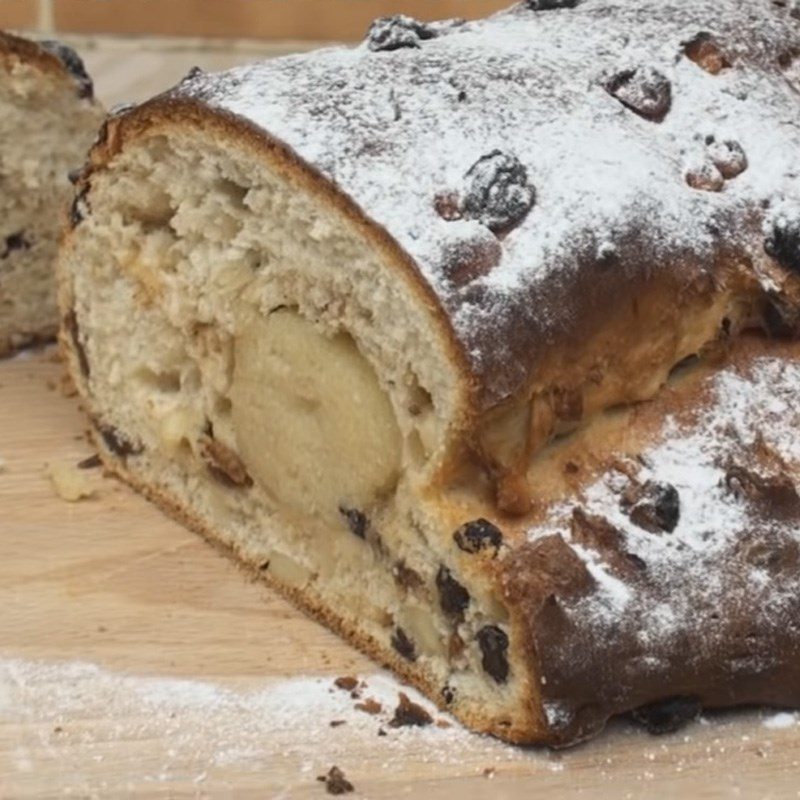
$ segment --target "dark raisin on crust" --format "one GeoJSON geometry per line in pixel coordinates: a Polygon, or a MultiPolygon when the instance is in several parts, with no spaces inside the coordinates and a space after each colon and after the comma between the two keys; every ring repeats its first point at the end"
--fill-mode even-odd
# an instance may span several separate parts
{"type": "Polygon", "coordinates": [[[774,259],[784,268],[793,272],[800,273],[800,211],[789,219],[782,216],[773,222],[771,230],[764,243],[764,248],[767,254],[774,259]]]}
{"type": "Polygon", "coordinates": [[[332,766],[327,774],[317,776],[317,780],[324,783],[327,793],[334,795],[339,795],[355,791],[352,783],[348,781],[343,771],[336,766],[332,766]]]}
{"type": "Polygon", "coordinates": [[[346,522],[351,532],[359,538],[365,541],[367,532],[369,525],[368,517],[362,512],[357,509],[344,506],[339,506],[339,510],[346,522]]]}
{"type": "Polygon", "coordinates": [[[525,0],[525,6],[530,9],[535,11],[554,10],[558,9],[575,8],[581,0],[525,0]]]}
{"type": "Polygon", "coordinates": [[[492,625],[486,625],[477,632],[477,640],[482,653],[482,668],[499,684],[506,683],[509,673],[509,666],[507,656],[509,641],[507,634],[499,627],[492,625]]]}
{"type": "Polygon", "coordinates": [[[442,688],[441,693],[442,697],[447,705],[451,704],[455,698],[455,691],[449,686],[447,685],[442,688]]]}
{"type": "Polygon", "coordinates": [[[140,454],[143,450],[142,445],[136,445],[129,440],[126,436],[113,426],[100,424],[98,430],[105,444],[110,451],[121,458],[140,454]]]}
{"type": "Polygon", "coordinates": [[[58,59],[75,81],[78,87],[78,97],[83,98],[93,98],[93,83],[85,68],[83,61],[73,49],[58,41],[50,40],[38,42],[43,49],[58,59]]]}
{"type": "Polygon", "coordinates": [[[411,701],[405,693],[399,692],[399,702],[392,719],[388,724],[392,727],[418,726],[420,727],[432,724],[433,719],[429,713],[421,706],[411,701]]]}
{"type": "Polygon", "coordinates": [[[409,638],[403,629],[398,626],[395,629],[391,637],[391,645],[401,656],[407,660],[412,662],[416,661],[417,657],[415,645],[409,638]]]}
{"type": "Polygon", "coordinates": [[[376,19],[371,25],[367,33],[367,45],[372,52],[391,51],[406,48],[419,48],[421,41],[433,39],[438,34],[433,26],[419,21],[409,16],[400,14],[376,19]]]}
{"type": "Polygon", "coordinates": [[[669,483],[649,480],[642,484],[633,484],[628,487],[623,494],[621,502],[622,510],[627,513],[632,522],[642,529],[652,532],[672,532],[677,525],[680,517],[680,505],[679,492],[669,483]]]}
{"type": "Polygon", "coordinates": [[[468,606],[470,601],[470,596],[468,592],[452,575],[449,569],[441,564],[436,576],[436,584],[439,594],[440,606],[445,613],[454,615],[463,613],[468,606]]]}
{"type": "Polygon", "coordinates": [[[473,554],[488,550],[493,550],[493,556],[497,555],[503,542],[503,534],[497,526],[482,517],[466,523],[456,530],[453,536],[455,543],[462,551],[473,554]]]}
{"type": "Polygon", "coordinates": [[[661,735],[673,733],[696,718],[701,710],[701,706],[698,699],[694,697],[677,696],[644,705],[632,711],[631,716],[635,721],[645,727],[648,732],[654,735],[661,735]]]}
{"type": "Polygon", "coordinates": [[[217,480],[227,486],[235,488],[247,488],[253,485],[252,479],[249,475],[240,457],[227,445],[209,435],[204,435],[199,441],[199,452],[209,471],[217,480]]]}
{"type": "Polygon", "coordinates": [[[719,44],[709,32],[700,32],[690,40],[684,43],[684,55],[709,74],[716,75],[726,68],[730,68],[731,64],[722,51],[719,44]]]}
{"type": "Polygon", "coordinates": [[[643,118],[655,122],[661,122],[670,109],[672,97],[670,81],[658,70],[649,66],[640,66],[634,69],[623,70],[612,77],[606,84],[606,91],[626,107],[643,118]]]}
{"type": "Polygon", "coordinates": [[[466,190],[461,203],[461,213],[464,218],[479,221],[496,234],[507,233],[524,219],[534,205],[536,196],[535,189],[529,183],[527,170],[515,155],[495,150],[480,158],[465,174],[466,190]]]}
{"type": "Polygon", "coordinates": [[[738,141],[730,139],[720,141],[713,136],[707,136],[705,142],[708,153],[712,162],[726,180],[730,180],[742,174],[748,167],[748,161],[745,151],[738,141]]]}
{"type": "Polygon", "coordinates": [[[88,378],[90,374],[90,367],[87,355],[84,347],[80,339],[79,327],[74,309],[70,309],[63,317],[62,322],[64,330],[68,333],[78,360],[79,367],[84,377],[88,378]]]}
{"type": "Polygon", "coordinates": [[[17,251],[30,249],[31,245],[30,241],[26,237],[24,231],[20,231],[11,234],[5,238],[4,247],[0,254],[0,260],[4,260],[12,253],[17,251]]]}

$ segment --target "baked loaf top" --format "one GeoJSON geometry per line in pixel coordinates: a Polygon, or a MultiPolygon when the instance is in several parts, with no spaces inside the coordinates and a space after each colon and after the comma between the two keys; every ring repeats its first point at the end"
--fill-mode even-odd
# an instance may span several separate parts
{"type": "Polygon", "coordinates": [[[670,294],[688,291],[732,262],[746,262],[763,283],[772,280],[761,267],[772,258],[784,269],[800,269],[800,184],[796,156],[800,148],[800,10],[789,0],[639,0],[524,2],[485,21],[422,23],[403,17],[377,21],[360,47],[329,49],[239,68],[212,77],[196,70],[170,95],[244,118],[287,146],[344,193],[407,252],[441,307],[459,345],[480,406],[490,407],[531,383],[542,355],[556,344],[568,349],[590,336],[646,283],[662,279],[670,294]]]}

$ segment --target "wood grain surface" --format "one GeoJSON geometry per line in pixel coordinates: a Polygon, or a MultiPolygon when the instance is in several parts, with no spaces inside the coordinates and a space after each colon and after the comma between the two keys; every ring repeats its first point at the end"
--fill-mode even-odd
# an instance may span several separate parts
{"type": "MultiPolygon", "coordinates": [[[[61,368],[50,348],[0,363],[0,699],[0,798],[99,797],[323,798],[329,795],[316,777],[337,764],[356,788],[351,797],[496,798],[787,798],[800,796],[800,728],[794,715],[756,710],[704,717],[677,734],[655,739],[626,722],[616,722],[596,741],[563,753],[512,747],[468,733],[458,726],[394,729],[388,724],[401,687],[355,651],[262,586],[250,582],[230,561],[98,469],[83,470],[94,496],[67,504],[55,494],[46,465],[72,466],[92,453],[76,401],[59,391],[61,368]],[[360,698],[375,697],[384,707],[375,717],[354,708],[357,701],[331,683],[340,675],[357,675],[368,683],[360,698]]],[[[213,69],[255,57],[254,50],[223,51],[102,40],[84,48],[104,103],[140,99],[172,83],[193,63],[213,69]]]]}

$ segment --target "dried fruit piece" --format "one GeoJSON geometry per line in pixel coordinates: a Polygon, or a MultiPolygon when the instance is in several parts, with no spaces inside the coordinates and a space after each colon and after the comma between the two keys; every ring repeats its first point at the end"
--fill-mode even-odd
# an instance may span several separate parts
{"type": "Polygon", "coordinates": [[[205,435],[199,439],[199,452],[211,474],[221,482],[229,486],[246,488],[252,486],[253,482],[240,457],[228,446],[211,436],[205,435]]]}
{"type": "Polygon", "coordinates": [[[342,770],[335,766],[332,766],[327,774],[323,775],[317,776],[317,780],[325,783],[326,790],[329,794],[338,795],[353,792],[354,788],[353,784],[347,780],[342,770]]]}
{"type": "Polygon", "coordinates": [[[396,582],[401,588],[407,589],[415,589],[421,587],[424,582],[421,576],[414,570],[406,566],[404,561],[397,561],[392,569],[392,573],[396,582]]]}
{"type": "Polygon", "coordinates": [[[671,83],[661,72],[651,66],[641,66],[634,69],[624,70],[618,73],[607,82],[605,87],[609,94],[635,113],[650,121],[660,122],[671,108],[671,83]]]}
{"type": "Polygon", "coordinates": [[[98,425],[98,430],[104,442],[110,451],[121,458],[125,458],[132,455],[139,455],[143,450],[143,446],[134,444],[123,434],[117,429],[108,425],[98,425]]]}
{"type": "Polygon", "coordinates": [[[793,213],[781,213],[774,216],[771,221],[770,231],[763,246],[767,254],[773,258],[784,268],[794,272],[800,273],[800,210],[795,209],[793,213]]]}
{"type": "Polygon", "coordinates": [[[552,10],[568,8],[575,8],[581,0],[526,0],[526,6],[530,9],[536,11],[552,10]]]}
{"type": "Polygon", "coordinates": [[[442,688],[441,693],[444,700],[447,705],[451,704],[455,698],[455,691],[449,686],[447,685],[442,688]]]}
{"type": "Polygon", "coordinates": [[[454,534],[453,537],[456,544],[462,551],[474,554],[486,550],[493,550],[493,555],[496,556],[503,542],[503,536],[501,530],[491,522],[483,518],[464,523],[454,534]]]}
{"type": "Polygon", "coordinates": [[[534,204],[536,195],[534,188],[529,184],[527,170],[514,154],[506,154],[497,149],[477,161],[466,173],[465,178],[467,188],[462,199],[461,209],[464,218],[479,221],[496,234],[506,233],[522,221],[534,204]]]}
{"type": "Polygon", "coordinates": [[[436,578],[436,585],[439,592],[440,605],[443,611],[448,614],[461,614],[468,607],[470,600],[470,596],[468,592],[452,575],[449,569],[442,565],[439,569],[436,578]]]}
{"type": "Polygon", "coordinates": [[[736,140],[717,141],[715,137],[709,135],[706,139],[707,151],[712,162],[726,180],[732,179],[743,173],[748,168],[748,160],[743,148],[736,140]]]}
{"type": "Polygon", "coordinates": [[[409,661],[414,662],[417,658],[416,649],[414,644],[409,638],[403,629],[398,626],[395,629],[391,637],[391,645],[400,655],[409,661]]]}
{"type": "Polygon", "coordinates": [[[484,231],[484,237],[477,237],[448,243],[444,248],[442,256],[442,271],[453,286],[460,287],[490,273],[500,262],[502,258],[502,249],[500,244],[494,236],[488,231],[484,231]]]}
{"type": "Polygon", "coordinates": [[[369,522],[365,514],[357,509],[340,506],[339,510],[345,519],[351,532],[359,538],[365,541],[369,522]]]}
{"type": "Polygon", "coordinates": [[[484,670],[499,684],[505,683],[509,673],[509,666],[507,658],[507,652],[509,645],[508,635],[498,626],[488,625],[480,629],[477,634],[477,640],[482,653],[482,665],[484,670]]]}
{"type": "Polygon", "coordinates": [[[679,696],[655,702],[642,706],[631,712],[632,719],[645,727],[648,732],[654,735],[662,735],[675,732],[696,718],[701,710],[701,706],[697,698],[679,696]]]}
{"type": "Polygon", "coordinates": [[[399,703],[395,710],[394,716],[389,723],[390,727],[418,726],[420,727],[430,725],[433,721],[431,715],[421,706],[411,701],[405,693],[399,692],[399,703]]]}
{"type": "Polygon", "coordinates": [[[78,87],[78,97],[83,98],[93,98],[93,83],[85,68],[83,61],[74,50],[61,42],[52,40],[39,41],[41,47],[59,60],[75,81],[78,87]]]}
{"type": "Polygon", "coordinates": [[[370,50],[375,52],[384,51],[392,51],[405,48],[419,48],[421,41],[429,40],[437,37],[437,31],[433,26],[419,21],[409,16],[399,14],[376,19],[371,25],[367,34],[367,43],[370,50]]]}
{"type": "Polygon", "coordinates": [[[373,715],[381,713],[382,709],[382,705],[373,698],[368,698],[360,703],[355,704],[354,709],[373,715]]]}
{"type": "Polygon", "coordinates": [[[630,484],[623,494],[621,505],[622,509],[627,513],[633,523],[645,530],[652,532],[672,532],[678,524],[680,513],[680,504],[679,495],[675,487],[668,483],[648,480],[643,484],[630,484]]]}
{"type": "Polygon", "coordinates": [[[688,58],[707,72],[714,75],[731,66],[731,64],[723,53],[719,45],[712,35],[706,32],[701,32],[688,42],[684,44],[684,53],[688,58]]]}

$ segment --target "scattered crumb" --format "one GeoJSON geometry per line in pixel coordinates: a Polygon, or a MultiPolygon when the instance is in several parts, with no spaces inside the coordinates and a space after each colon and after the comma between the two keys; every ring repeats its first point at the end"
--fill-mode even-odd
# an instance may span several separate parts
{"type": "Polygon", "coordinates": [[[59,725],[58,725],[54,727],[53,732],[58,734],[63,732],[63,727],[59,725]]]}
{"type": "Polygon", "coordinates": [[[368,698],[362,702],[355,704],[356,709],[369,714],[379,714],[382,710],[382,705],[373,698],[368,698]]]}
{"type": "Polygon", "coordinates": [[[384,737],[388,735],[384,729],[383,728],[379,728],[377,734],[380,737],[384,737]]]}
{"type": "Polygon", "coordinates": [[[433,721],[432,716],[421,706],[411,701],[405,693],[399,691],[399,703],[395,711],[393,719],[388,723],[392,727],[417,726],[425,726],[430,725],[433,721]]]}
{"type": "Polygon", "coordinates": [[[103,464],[98,454],[95,454],[80,461],[77,465],[79,469],[91,469],[99,467],[103,464]]]}
{"type": "Polygon", "coordinates": [[[345,720],[333,720],[328,724],[333,728],[338,727],[347,723],[346,722],[345,720]]]}
{"type": "Polygon", "coordinates": [[[344,676],[335,678],[334,685],[339,688],[348,691],[354,691],[358,685],[358,679],[352,676],[344,676]]]}
{"type": "Polygon", "coordinates": [[[482,773],[485,778],[493,778],[496,771],[494,767],[485,767],[482,773]]]}
{"type": "Polygon", "coordinates": [[[352,792],[354,788],[353,784],[347,780],[344,773],[336,766],[332,766],[327,774],[318,776],[317,780],[325,783],[327,792],[333,795],[339,795],[352,792]]]}
{"type": "Polygon", "coordinates": [[[74,464],[54,463],[46,465],[46,470],[57,495],[62,499],[68,502],[76,502],[82,499],[91,497],[95,494],[95,490],[90,481],[74,464]]]}

